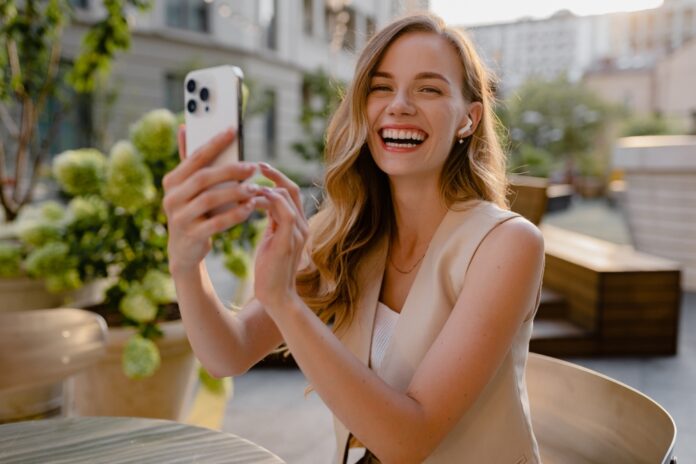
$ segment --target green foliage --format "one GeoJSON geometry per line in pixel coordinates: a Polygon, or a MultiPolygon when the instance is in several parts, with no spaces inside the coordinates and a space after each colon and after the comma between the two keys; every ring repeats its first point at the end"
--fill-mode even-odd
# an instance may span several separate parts
{"type": "Polygon", "coordinates": [[[198,372],[201,383],[210,391],[217,394],[224,394],[226,387],[226,379],[219,379],[214,377],[206,371],[203,366],[199,366],[198,372]]]}
{"type": "Polygon", "coordinates": [[[56,201],[48,201],[43,203],[41,209],[41,216],[47,220],[47,221],[56,222],[63,220],[65,216],[66,211],[62,204],[61,204],[56,201]]]}
{"type": "Polygon", "coordinates": [[[120,302],[120,311],[128,318],[139,323],[145,323],[153,321],[157,315],[157,304],[150,298],[141,285],[135,284],[130,287],[127,292],[120,302]]]}
{"type": "Polygon", "coordinates": [[[174,283],[170,275],[156,269],[149,269],[146,273],[143,279],[143,290],[145,295],[152,301],[157,304],[164,304],[176,301],[176,293],[174,283]]]}
{"type": "Polygon", "coordinates": [[[246,279],[248,276],[248,271],[251,266],[251,261],[248,253],[243,249],[237,246],[233,246],[229,252],[225,254],[224,260],[224,264],[227,270],[228,270],[234,275],[241,279],[246,279]]]}
{"type": "Polygon", "coordinates": [[[522,144],[518,149],[514,155],[509,158],[509,170],[514,173],[539,177],[548,177],[551,171],[553,163],[553,156],[547,151],[528,144],[522,144]]]}
{"type": "Polygon", "coordinates": [[[680,133],[679,127],[674,123],[668,119],[658,114],[643,116],[630,116],[623,121],[623,126],[621,130],[621,136],[625,137],[634,136],[661,135],[668,135],[680,133]]]}
{"type": "MultiPolygon", "coordinates": [[[[18,186],[25,179],[18,179],[39,166],[55,139],[61,118],[76,99],[68,99],[64,94],[68,87],[82,93],[90,93],[117,53],[128,48],[130,44],[130,33],[125,9],[132,6],[144,11],[151,5],[150,0],[104,0],[100,2],[107,12],[96,22],[88,26],[83,39],[82,48],[72,64],[62,60],[61,51],[63,29],[70,21],[73,13],[70,0],[1,0],[0,5],[0,103],[9,117],[1,118],[4,129],[0,149],[0,162],[5,164],[5,156],[13,157],[9,165],[14,167],[14,185],[18,186]],[[50,122],[47,130],[39,131],[39,117],[50,122]],[[46,114],[50,101],[58,105],[50,114],[46,114]]],[[[13,220],[22,208],[31,198],[31,189],[14,190],[0,189],[0,201],[7,220],[13,220]]],[[[29,176],[33,188],[36,176],[29,176]]],[[[80,192],[69,192],[75,195],[80,192]]]]}
{"type": "MultiPolygon", "coordinates": [[[[118,312],[125,317],[125,323],[136,328],[139,337],[124,351],[123,368],[134,377],[149,375],[158,364],[159,354],[153,341],[162,335],[158,326],[168,304],[176,300],[175,289],[168,269],[167,246],[168,235],[166,217],[162,209],[163,190],[161,180],[166,171],[178,163],[178,147],[171,143],[171,123],[177,117],[163,109],[148,114],[134,124],[131,138],[148,139],[145,150],[153,150],[157,147],[168,152],[143,155],[132,140],[115,143],[108,158],[95,150],[86,149],[66,152],[55,158],[53,169],[61,187],[70,198],[67,209],[53,203],[42,206],[42,215],[19,225],[20,243],[0,242],[0,275],[16,275],[24,272],[44,280],[51,291],[64,291],[101,277],[115,277],[115,283],[106,291],[104,303],[108,311],[118,312]],[[17,265],[17,253],[26,259],[17,265]]],[[[223,253],[230,268],[239,276],[247,276],[249,267],[248,253],[260,233],[258,226],[252,221],[241,224],[213,237],[213,250],[223,253]]]]}
{"type": "Polygon", "coordinates": [[[300,118],[300,122],[304,133],[304,140],[292,143],[292,149],[303,159],[309,161],[322,161],[324,157],[325,141],[325,134],[329,117],[333,114],[341,101],[345,90],[345,84],[331,79],[322,69],[315,72],[305,74],[303,80],[303,88],[304,100],[300,118]]]}
{"type": "Polygon", "coordinates": [[[123,370],[126,376],[133,379],[138,379],[151,376],[158,368],[161,362],[159,350],[153,341],[139,335],[135,335],[129,339],[125,346],[122,358],[122,364],[123,370]]]}
{"type": "Polygon", "coordinates": [[[107,166],[107,159],[102,153],[97,150],[89,148],[84,149],[70,150],[62,153],[54,158],[53,165],[53,174],[61,189],[65,192],[71,195],[79,195],[98,194],[106,176],[107,166]]]}
{"type": "Polygon", "coordinates": [[[28,221],[19,225],[18,234],[20,241],[29,246],[30,247],[40,247],[48,243],[60,240],[62,236],[62,227],[58,224],[52,222],[38,221],[28,221]]]}
{"type": "MultiPolygon", "coordinates": [[[[509,143],[511,151],[511,167],[534,170],[541,172],[569,160],[578,160],[589,152],[597,150],[610,123],[618,114],[617,110],[604,102],[583,85],[569,82],[564,76],[552,81],[530,80],[519,89],[515,96],[509,98],[500,114],[509,131],[509,143]]],[[[608,153],[609,147],[602,147],[608,153]]]]}
{"type": "Polygon", "coordinates": [[[110,153],[105,186],[104,197],[114,205],[132,213],[148,205],[155,199],[156,193],[152,173],[148,168],[141,156],[129,141],[119,141],[112,149],[110,153]]]}
{"type": "Polygon", "coordinates": [[[138,121],[131,129],[131,139],[136,149],[141,153],[145,160],[151,163],[166,159],[175,149],[177,145],[177,124],[176,117],[168,110],[160,109],[149,112],[138,121]]]}
{"type": "Polygon", "coordinates": [[[22,251],[21,246],[17,244],[8,242],[0,242],[0,277],[16,277],[21,275],[22,251]]]}
{"type": "Polygon", "coordinates": [[[75,257],[70,255],[70,248],[67,244],[53,241],[45,244],[31,252],[27,257],[25,263],[25,268],[30,276],[38,278],[45,278],[49,290],[57,292],[71,290],[78,288],[82,285],[77,268],[77,263],[75,257]]]}

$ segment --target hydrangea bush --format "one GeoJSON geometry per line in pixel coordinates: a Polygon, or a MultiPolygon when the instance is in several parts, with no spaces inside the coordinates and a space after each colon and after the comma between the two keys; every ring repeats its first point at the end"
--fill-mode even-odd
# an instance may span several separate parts
{"type": "MultiPolygon", "coordinates": [[[[161,183],[163,176],[178,164],[176,136],[178,118],[168,110],[158,109],[146,114],[131,127],[130,140],[117,141],[108,156],[92,148],[65,151],[54,158],[51,171],[67,201],[66,207],[57,202],[44,203],[38,216],[20,223],[17,229],[17,240],[0,240],[0,277],[27,275],[43,279],[49,291],[62,292],[76,289],[88,282],[99,278],[112,277],[115,283],[106,291],[103,305],[110,313],[119,313],[127,325],[136,327],[136,335],[129,340],[123,354],[124,373],[133,378],[143,378],[155,372],[161,361],[155,341],[162,333],[158,326],[168,306],[176,300],[174,285],[168,270],[166,218],[162,209],[163,190],[161,183]]],[[[260,234],[261,220],[241,224],[213,238],[213,250],[224,255],[225,267],[242,280],[247,277],[251,250],[260,234]]]]}

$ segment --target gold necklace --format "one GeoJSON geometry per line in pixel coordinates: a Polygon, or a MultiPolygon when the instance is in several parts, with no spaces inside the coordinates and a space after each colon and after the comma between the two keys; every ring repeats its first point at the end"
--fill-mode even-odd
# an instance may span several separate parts
{"type": "Polygon", "coordinates": [[[402,270],[400,269],[394,264],[393,259],[391,252],[391,247],[390,245],[389,256],[389,261],[392,267],[398,272],[402,274],[410,274],[418,265],[423,259],[425,255],[425,253],[421,256],[411,268],[407,270],[402,270]]]}

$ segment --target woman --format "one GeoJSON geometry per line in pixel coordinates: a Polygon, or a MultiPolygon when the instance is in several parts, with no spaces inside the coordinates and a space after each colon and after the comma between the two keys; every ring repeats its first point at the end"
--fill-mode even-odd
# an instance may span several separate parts
{"type": "Polygon", "coordinates": [[[284,342],[309,381],[336,417],[337,462],[345,462],[349,446],[368,449],[361,462],[408,463],[523,463],[540,461],[531,425],[523,375],[533,318],[538,304],[544,256],[542,236],[532,224],[505,208],[505,158],[496,137],[489,78],[469,41],[435,17],[420,14],[393,22],[372,38],[358,60],[355,77],[327,132],[326,199],[310,227],[303,217],[298,188],[276,169],[261,163],[261,172],[277,184],[272,190],[240,184],[211,190],[216,183],[249,178],[255,168],[249,162],[214,170],[206,166],[233,138],[232,132],[220,135],[167,176],[165,204],[170,229],[169,256],[184,323],[196,355],[214,376],[240,375],[284,342]],[[271,220],[255,258],[255,296],[237,315],[226,310],[214,294],[202,260],[210,248],[210,236],[246,219],[255,208],[266,209],[271,220]],[[205,212],[232,200],[238,203],[231,211],[209,218],[205,212]]]}

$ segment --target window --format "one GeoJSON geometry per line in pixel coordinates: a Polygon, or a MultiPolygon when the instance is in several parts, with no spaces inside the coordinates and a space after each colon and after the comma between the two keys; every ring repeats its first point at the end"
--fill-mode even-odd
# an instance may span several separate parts
{"type": "Polygon", "coordinates": [[[258,12],[259,20],[258,22],[262,32],[262,39],[263,45],[270,49],[275,50],[277,47],[277,0],[260,0],[258,3],[259,7],[258,12]]]}
{"type": "Polygon", "coordinates": [[[92,112],[93,102],[93,95],[76,93],[72,88],[66,86],[63,82],[63,77],[71,65],[67,62],[61,61],[56,81],[67,96],[60,99],[56,97],[51,97],[47,100],[46,105],[38,120],[38,129],[39,139],[42,140],[50,131],[54,131],[51,144],[49,148],[49,154],[54,155],[65,150],[91,146],[95,144],[95,131],[92,112]],[[57,124],[56,128],[52,127],[57,124]]]}
{"type": "Polygon", "coordinates": [[[270,89],[265,91],[265,96],[268,106],[263,117],[264,123],[264,152],[269,159],[275,159],[277,156],[276,145],[277,147],[276,138],[277,129],[276,124],[276,94],[274,90],[270,89]]]}
{"type": "Polygon", "coordinates": [[[376,32],[376,23],[373,17],[369,16],[367,18],[366,24],[366,28],[367,40],[369,40],[376,32]]]}
{"type": "Polygon", "coordinates": [[[327,41],[331,43],[332,48],[337,49],[342,48],[351,51],[356,50],[356,14],[354,10],[350,8],[345,8],[337,12],[333,10],[327,5],[325,11],[326,37],[327,41]]]}
{"type": "Polygon", "coordinates": [[[169,73],[165,75],[165,106],[175,114],[184,110],[184,98],[183,93],[184,75],[180,73],[169,73]]]}
{"type": "Polygon", "coordinates": [[[311,36],[314,34],[313,11],[313,0],[304,0],[303,7],[303,30],[305,34],[311,36]]]}
{"type": "Polygon", "coordinates": [[[81,9],[85,10],[89,8],[89,0],[69,0],[69,5],[75,9],[81,9]]]}
{"type": "Polygon", "coordinates": [[[209,32],[209,16],[208,3],[198,0],[167,0],[166,9],[166,25],[170,27],[206,33],[209,32]]]}

